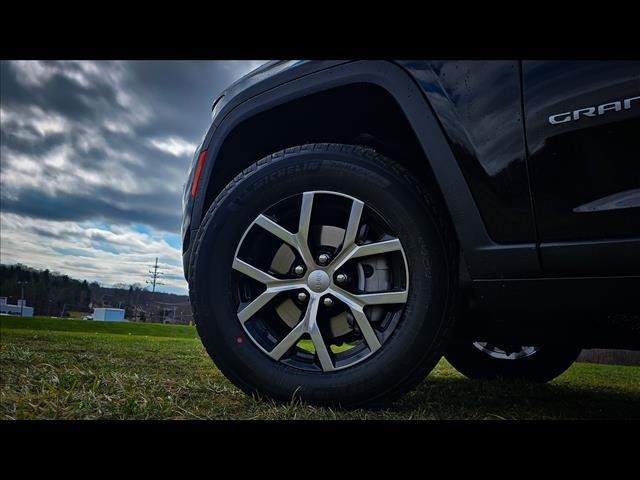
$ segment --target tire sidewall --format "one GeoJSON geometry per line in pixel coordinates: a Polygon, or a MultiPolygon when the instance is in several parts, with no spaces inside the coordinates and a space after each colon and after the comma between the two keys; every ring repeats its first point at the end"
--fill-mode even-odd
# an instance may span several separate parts
{"type": "Polygon", "coordinates": [[[434,350],[441,342],[439,337],[444,323],[449,281],[443,242],[429,211],[416,191],[396,171],[383,168],[379,163],[341,153],[303,152],[283,157],[264,165],[259,164],[212,205],[199,231],[191,266],[190,288],[197,328],[208,352],[223,373],[247,393],[265,393],[273,398],[287,400],[297,391],[302,396],[321,403],[339,397],[346,404],[379,395],[402,381],[402,372],[411,373],[418,358],[425,358],[425,352],[433,351],[429,361],[422,361],[424,369],[431,370],[443,352],[434,350]],[[335,372],[316,373],[297,369],[271,359],[253,343],[240,324],[233,300],[231,266],[237,247],[246,229],[256,217],[270,206],[287,197],[313,190],[326,190],[347,194],[360,200],[380,213],[396,233],[403,246],[409,267],[409,288],[407,304],[401,321],[379,351],[358,364],[335,372]]]}

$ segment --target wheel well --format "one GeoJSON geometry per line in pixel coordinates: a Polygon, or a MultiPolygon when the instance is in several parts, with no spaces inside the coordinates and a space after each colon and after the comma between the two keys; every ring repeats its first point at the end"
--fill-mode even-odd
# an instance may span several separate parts
{"type": "Polygon", "coordinates": [[[207,210],[224,187],[241,171],[261,158],[279,150],[308,143],[342,143],[368,146],[399,163],[409,170],[443,201],[442,195],[423,150],[409,122],[396,101],[384,88],[370,83],[355,83],[304,96],[255,115],[236,126],[227,136],[216,159],[215,167],[207,188],[203,210],[207,210]]]}

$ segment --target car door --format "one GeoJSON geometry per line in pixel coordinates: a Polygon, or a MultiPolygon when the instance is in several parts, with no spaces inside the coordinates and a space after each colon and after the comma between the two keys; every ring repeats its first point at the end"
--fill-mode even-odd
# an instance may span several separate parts
{"type": "Polygon", "coordinates": [[[522,82],[528,159],[542,268],[547,275],[619,275],[640,274],[640,61],[522,61],[522,82]]]}

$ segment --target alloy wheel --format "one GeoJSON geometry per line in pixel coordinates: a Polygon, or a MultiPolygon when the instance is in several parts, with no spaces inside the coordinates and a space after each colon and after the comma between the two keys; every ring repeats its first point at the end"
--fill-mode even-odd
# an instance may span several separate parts
{"type": "Polygon", "coordinates": [[[532,346],[499,345],[486,342],[474,342],[473,344],[477,349],[494,358],[505,360],[516,360],[528,357],[532,355],[538,351],[540,347],[532,346]]]}
{"type": "Polygon", "coordinates": [[[344,369],[362,361],[382,349],[401,319],[409,291],[409,272],[405,254],[400,241],[382,216],[356,198],[338,192],[310,191],[283,200],[265,209],[248,227],[241,238],[233,260],[233,293],[237,307],[237,317],[251,341],[274,360],[299,369],[323,372],[344,369]]]}

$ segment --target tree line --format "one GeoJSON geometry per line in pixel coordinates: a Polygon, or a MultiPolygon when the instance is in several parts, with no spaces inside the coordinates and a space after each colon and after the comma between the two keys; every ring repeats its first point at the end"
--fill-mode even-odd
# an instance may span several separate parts
{"type": "Polygon", "coordinates": [[[34,307],[34,315],[45,315],[58,316],[71,309],[88,312],[91,299],[91,291],[88,282],[73,279],[68,276],[50,272],[49,270],[40,271],[23,265],[0,265],[0,296],[7,297],[7,302],[15,304],[21,297],[21,291],[23,287],[27,305],[34,307]],[[26,282],[21,287],[20,282],[26,282]]]}
{"type": "Polygon", "coordinates": [[[16,304],[21,297],[21,282],[27,282],[22,286],[27,305],[34,307],[34,315],[53,316],[67,316],[70,311],[93,313],[93,308],[100,307],[121,308],[125,310],[125,317],[134,320],[148,322],[174,321],[178,323],[187,323],[192,318],[187,296],[160,292],[153,293],[136,283],[131,285],[117,284],[112,287],[105,287],[95,282],[79,281],[61,273],[35,269],[21,264],[11,265],[0,264],[0,297],[7,297],[7,303],[16,304]]]}

